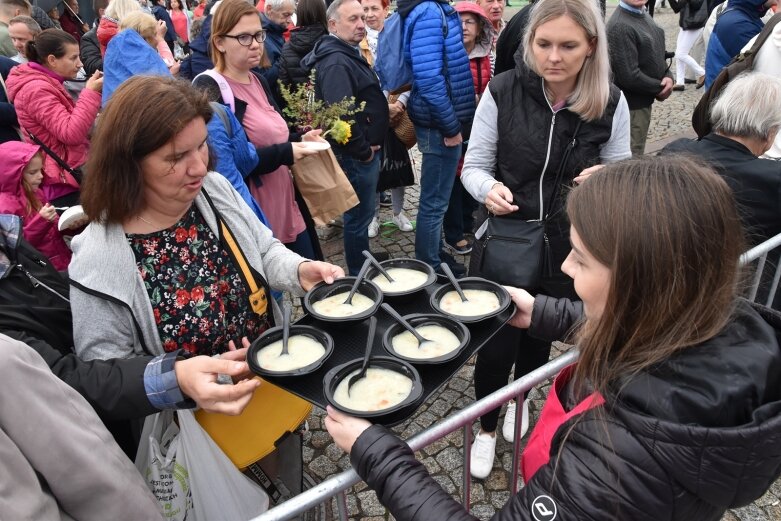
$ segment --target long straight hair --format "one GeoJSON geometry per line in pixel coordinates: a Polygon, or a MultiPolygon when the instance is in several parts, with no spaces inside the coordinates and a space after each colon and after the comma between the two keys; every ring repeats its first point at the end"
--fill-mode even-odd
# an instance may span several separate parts
{"type": "Polygon", "coordinates": [[[739,257],[744,248],[744,236],[733,195],[726,182],[709,168],[686,158],[654,158],[627,161],[607,166],[572,191],[567,202],[568,217],[587,251],[611,271],[607,302],[600,318],[586,320],[577,335],[581,353],[574,376],[575,391],[581,399],[594,390],[605,393],[612,384],[621,382],[685,349],[714,337],[727,323],[733,310],[740,279],[739,257]]]}
{"type": "Polygon", "coordinates": [[[594,121],[602,116],[609,102],[610,90],[610,66],[605,28],[597,3],[593,0],[540,0],[533,6],[528,25],[523,35],[524,55],[524,62],[533,71],[541,76],[534,57],[533,45],[536,29],[541,25],[562,16],[568,16],[585,31],[588,40],[594,44],[592,55],[586,59],[578,76],[575,89],[568,99],[570,111],[577,113],[584,121],[594,121]]]}
{"type": "MultiPolygon", "coordinates": [[[[44,206],[35,193],[33,189],[27,182],[24,177],[24,173],[23,172],[21,181],[24,194],[25,194],[26,200],[25,208],[27,212],[38,212],[44,206]]],[[[44,164],[43,152],[39,151],[29,160],[32,161],[35,157],[39,157],[44,164]]]]}

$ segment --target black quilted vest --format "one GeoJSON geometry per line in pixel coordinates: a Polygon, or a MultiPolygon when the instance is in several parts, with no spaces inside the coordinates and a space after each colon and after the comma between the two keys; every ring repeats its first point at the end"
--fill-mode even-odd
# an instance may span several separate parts
{"type": "MultiPolygon", "coordinates": [[[[542,199],[547,210],[556,174],[566,147],[571,144],[579,116],[565,108],[554,114],[545,96],[541,77],[523,66],[496,76],[489,84],[489,89],[498,109],[497,123],[498,135],[496,179],[503,182],[512,192],[519,211],[513,215],[525,220],[538,219],[540,210],[540,179],[542,175],[542,199]]],[[[563,212],[567,189],[572,185],[572,181],[583,169],[600,163],[600,147],[611,138],[613,116],[620,98],[620,91],[612,84],[610,99],[602,118],[592,122],[582,122],[571,153],[563,171],[559,188],[560,192],[549,214],[551,218],[546,228],[549,236],[569,237],[568,225],[563,212]]]]}

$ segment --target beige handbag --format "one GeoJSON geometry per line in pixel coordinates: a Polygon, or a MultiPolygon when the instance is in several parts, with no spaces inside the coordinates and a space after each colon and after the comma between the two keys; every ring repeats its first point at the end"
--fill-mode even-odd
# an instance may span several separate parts
{"type": "MultiPolygon", "coordinates": [[[[395,124],[391,124],[395,134],[404,145],[410,150],[417,143],[414,125],[405,108],[405,110],[395,124]]],[[[398,95],[392,94],[388,98],[389,105],[398,100],[398,95]]]]}

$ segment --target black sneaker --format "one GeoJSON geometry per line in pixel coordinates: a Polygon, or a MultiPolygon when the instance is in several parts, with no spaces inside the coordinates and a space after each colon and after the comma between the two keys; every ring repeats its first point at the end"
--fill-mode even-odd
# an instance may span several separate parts
{"type": "Polygon", "coordinates": [[[386,191],[382,191],[384,192],[380,192],[380,206],[383,207],[390,207],[392,206],[392,202],[390,194],[386,191]]]}
{"type": "MultiPolygon", "coordinates": [[[[441,262],[446,263],[450,268],[456,278],[462,278],[466,276],[466,267],[462,264],[456,261],[454,257],[445,251],[440,251],[440,258],[441,262]]],[[[445,275],[441,268],[437,268],[435,272],[445,275]]]]}

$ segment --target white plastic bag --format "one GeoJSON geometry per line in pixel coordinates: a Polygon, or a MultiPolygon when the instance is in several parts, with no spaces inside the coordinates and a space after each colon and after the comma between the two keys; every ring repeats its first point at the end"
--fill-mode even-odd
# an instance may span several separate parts
{"type": "Polygon", "coordinates": [[[254,518],[268,509],[269,501],[265,491],[245,475],[241,473],[198,423],[191,410],[179,410],[178,414],[180,431],[180,439],[179,452],[189,473],[195,517],[198,521],[217,521],[221,520],[240,521],[254,518]]]}
{"type": "Polygon", "coordinates": [[[193,504],[188,473],[181,448],[181,434],[174,420],[174,411],[168,410],[146,417],[135,463],[150,489],[157,499],[165,518],[171,521],[193,520],[193,504]]]}

